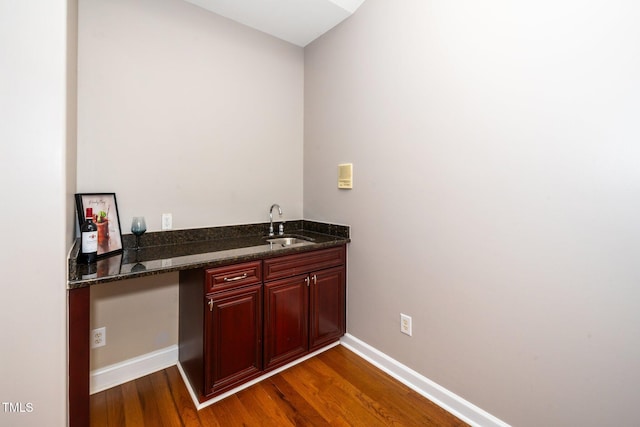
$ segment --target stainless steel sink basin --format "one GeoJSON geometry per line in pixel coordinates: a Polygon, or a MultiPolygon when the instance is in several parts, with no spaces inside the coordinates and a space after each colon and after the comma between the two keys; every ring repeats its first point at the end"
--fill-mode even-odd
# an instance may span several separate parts
{"type": "Polygon", "coordinates": [[[267,241],[271,246],[273,248],[286,247],[300,245],[304,245],[313,244],[313,242],[308,240],[297,237],[275,237],[267,239],[267,241]]]}

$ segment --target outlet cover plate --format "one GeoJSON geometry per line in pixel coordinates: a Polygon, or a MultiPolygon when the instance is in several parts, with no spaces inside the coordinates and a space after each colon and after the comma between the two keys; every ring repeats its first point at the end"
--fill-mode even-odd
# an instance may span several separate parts
{"type": "Polygon", "coordinates": [[[106,327],[103,327],[92,330],[91,337],[91,348],[96,348],[101,347],[106,345],[106,327]]]}
{"type": "Polygon", "coordinates": [[[170,213],[163,213],[162,216],[162,230],[171,230],[172,228],[172,214],[170,213]]]}
{"type": "Polygon", "coordinates": [[[409,336],[412,336],[412,318],[409,316],[401,313],[400,315],[401,325],[400,324],[401,328],[400,327],[401,332],[409,336]]]}

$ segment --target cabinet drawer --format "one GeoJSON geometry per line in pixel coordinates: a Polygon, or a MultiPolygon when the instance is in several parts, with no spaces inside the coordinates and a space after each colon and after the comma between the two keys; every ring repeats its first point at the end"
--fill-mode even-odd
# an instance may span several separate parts
{"type": "Polygon", "coordinates": [[[338,247],[308,252],[267,259],[264,262],[264,268],[265,280],[269,280],[302,274],[321,269],[339,266],[345,264],[345,246],[338,247]]]}
{"type": "Polygon", "coordinates": [[[254,261],[240,264],[236,264],[209,269],[205,270],[205,280],[206,292],[216,292],[225,290],[236,287],[259,283],[262,281],[262,276],[261,261],[254,261]]]}

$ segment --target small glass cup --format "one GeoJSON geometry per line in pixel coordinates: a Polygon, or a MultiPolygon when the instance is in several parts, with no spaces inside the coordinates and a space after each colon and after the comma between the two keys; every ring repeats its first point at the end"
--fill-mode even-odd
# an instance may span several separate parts
{"type": "Polygon", "coordinates": [[[136,250],[139,250],[140,246],[139,242],[140,238],[146,231],[146,224],[145,219],[142,215],[138,217],[134,217],[132,221],[131,230],[132,234],[136,235],[136,250]]]}

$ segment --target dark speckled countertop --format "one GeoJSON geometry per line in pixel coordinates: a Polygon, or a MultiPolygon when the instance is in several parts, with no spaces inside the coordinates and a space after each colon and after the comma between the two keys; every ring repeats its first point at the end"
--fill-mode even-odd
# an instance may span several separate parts
{"type": "MultiPolygon", "coordinates": [[[[302,236],[313,243],[298,246],[274,247],[267,242],[268,223],[157,232],[147,233],[140,238],[140,250],[135,250],[135,237],[130,234],[122,234],[124,252],[98,260],[94,265],[79,264],[76,261],[80,245],[77,240],[69,259],[69,269],[68,290],[103,283],[196,268],[207,268],[227,264],[271,257],[342,245],[350,241],[350,227],[303,220],[288,221],[285,226],[285,236],[302,236]]],[[[277,222],[273,226],[277,231],[277,222]]]]}

